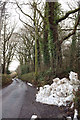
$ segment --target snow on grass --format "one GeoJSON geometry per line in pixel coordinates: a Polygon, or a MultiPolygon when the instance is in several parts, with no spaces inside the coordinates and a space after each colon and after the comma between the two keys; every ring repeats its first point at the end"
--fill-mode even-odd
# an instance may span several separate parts
{"type": "Polygon", "coordinates": [[[32,87],[33,85],[30,83],[28,83],[26,84],[32,87]]]}
{"type": "Polygon", "coordinates": [[[66,78],[61,79],[57,78],[53,79],[53,83],[50,85],[46,85],[42,87],[40,87],[40,91],[39,89],[38,94],[36,94],[36,101],[39,102],[51,105],[63,106],[62,105],[66,106],[68,101],[73,101],[73,100],[75,97],[73,93],[74,89],[75,89],[76,92],[78,89],[78,88],[80,81],[78,79],[78,74],[74,72],[71,71],[69,75],[70,80],[69,80],[66,78]]]}

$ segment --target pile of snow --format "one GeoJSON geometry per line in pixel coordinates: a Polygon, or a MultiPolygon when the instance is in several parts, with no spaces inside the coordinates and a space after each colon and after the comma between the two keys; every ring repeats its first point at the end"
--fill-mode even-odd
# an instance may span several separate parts
{"type": "Polygon", "coordinates": [[[36,101],[39,102],[52,105],[62,106],[62,105],[66,106],[67,104],[67,102],[72,101],[73,101],[73,97],[74,99],[75,97],[73,93],[73,91],[77,91],[78,89],[78,85],[79,87],[80,81],[78,79],[78,74],[74,72],[71,71],[69,75],[70,80],[69,80],[66,78],[61,79],[57,78],[53,79],[53,83],[50,85],[46,85],[42,87],[40,87],[40,91],[39,89],[38,94],[36,94],[36,101]]]}

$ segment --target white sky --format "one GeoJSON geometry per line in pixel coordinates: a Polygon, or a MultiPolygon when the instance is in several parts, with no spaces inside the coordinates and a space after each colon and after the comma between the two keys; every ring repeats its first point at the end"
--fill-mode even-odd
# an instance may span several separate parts
{"type": "MultiPolygon", "coordinates": [[[[11,6],[9,5],[8,8],[10,9],[8,11],[9,11],[12,17],[11,17],[11,21],[13,24],[14,22],[19,23],[17,24],[17,29],[19,29],[19,27],[21,27],[22,25],[21,22],[19,22],[18,14],[16,13],[15,8],[17,7],[14,5],[12,6],[12,8],[10,8],[11,6]]],[[[18,67],[19,63],[16,59],[12,61],[9,68],[9,70],[13,71],[16,70],[17,67],[18,67]]],[[[64,0],[64,1],[63,0],[59,0],[62,5],[62,7],[64,9],[64,11],[66,11],[69,10],[68,5],[66,5],[66,2],[70,2],[71,0],[64,0]]],[[[29,8],[26,9],[27,10],[27,12],[30,12],[29,8]]],[[[23,1],[25,2],[26,0],[20,0],[20,2],[23,1]]],[[[10,0],[10,1],[14,1],[14,0],[10,0]]],[[[4,0],[5,1],[5,0],[4,0]]],[[[18,1],[18,0],[17,0],[18,1]]],[[[28,0],[27,0],[28,1],[28,0]]]]}
{"type": "Polygon", "coordinates": [[[19,64],[19,63],[16,59],[12,61],[9,67],[10,72],[11,71],[15,71],[17,68],[19,64]]]}

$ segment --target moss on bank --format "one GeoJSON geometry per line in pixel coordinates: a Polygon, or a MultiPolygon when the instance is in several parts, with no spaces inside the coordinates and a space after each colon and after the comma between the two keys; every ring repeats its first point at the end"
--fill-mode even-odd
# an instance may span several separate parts
{"type": "Polygon", "coordinates": [[[30,73],[29,73],[18,76],[18,78],[19,78],[25,82],[31,82],[32,83],[34,81],[35,77],[34,72],[30,73]]]}
{"type": "Polygon", "coordinates": [[[39,87],[40,86],[44,86],[46,84],[51,84],[52,83],[53,75],[51,71],[52,70],[50,70],[43,72],[39,72],[37,76],[37,81],[35,77],[35,72],[33,72],[21,75],[18,75],[18,79],[19,78],[25,82],[29,82],[33,84],[34,85],[39,87]]]}
{"type": "Polygon", "coordinates": [[[2,76],[2,87],[3,87],[10,84],[12,81],[12,79],[10,75],[5,74],[3,75],[2,76]]]}

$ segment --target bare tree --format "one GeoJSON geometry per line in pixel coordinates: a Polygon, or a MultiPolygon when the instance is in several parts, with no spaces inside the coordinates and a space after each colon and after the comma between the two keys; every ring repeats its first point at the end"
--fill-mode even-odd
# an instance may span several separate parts
{"type": "MultiPolygon", "coordinates": [[[[3,24],[2,19],[4,16],[5,12],[5,8],[6,2],[4,2],[0,1],[0,46],[1,44],[1,31],[3,24]]],[[[1,60],[1,49],[0,52],[0,73],[2,73],[1,60]]]]}
{"type": "Polygon", "coordinates": [[[9,64],[11,60],[10,60],[13,55],[12,53],[13,51],[14,45],[14,41],[11,42],[11,38],[13,34],[15,28],[15,24],[13,27],[9,27],[9,21],[8,23],[9,19],[9,16],[7,15],[5,9],[4,12],[4,16],[3,21],[2,34],[2,39],[1,37],[2,44],[2,72],[3,74],[6,73],[6,63],[7,65],[7,70],[9,65],[9,64]],[[12,55],[12,56],[11,57],[11,55],[12,55]]]}
{"type": "Polygon", "coordinates": [[[34,50],[33,52],[34,42],[33,35],[30,33],[34,30],[28,27],[27,31],[25,28],[20,30],[19,32],[21,33],[17,35],[19,35],[19,43],[17,44],[16,53],[17,53],[16,56],[20,63],[20,65],[24,65],[23,64],[31,66],[30,67],[30,71],[32,69],[32,65],[34,57],[33,54],[34,50]]]}

